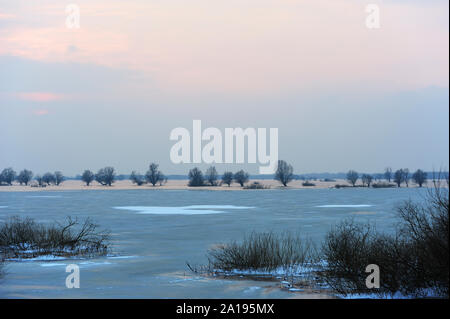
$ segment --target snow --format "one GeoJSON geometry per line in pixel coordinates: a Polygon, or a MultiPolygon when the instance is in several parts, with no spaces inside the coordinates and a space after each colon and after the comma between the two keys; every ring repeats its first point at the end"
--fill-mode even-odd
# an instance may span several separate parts
{"type": "Polygon", "coordinates": [[[61,198],[64,196],[58,195],[29,195],[31,196],[27,196],[25,197],[32,198],[61,198]]]}
{"type": "Polygon", "coordinates": [[[137,256],[107,256],[107,259],[128,259],[137,258],[137,256]]]}
{"type": "Polygon", "coordinates": [[[192,205],[190,206],[173,207],[151,206],[123,206],[113,207],[114,209],[134,211],[140,214],[172,215],[194,215],[213,214],[226,213],[226,210],[234,210],[251,209],[255,207],[251,207],[228,205],[192,205]]]}
{"type": "MultiPolygon", "coordinates": [[[[418,297],[411,295],[405,295],[400,292],[396,292],[393,294],[388,294],[366,293],[361,293],[342,295],[336,295],[344,299],[413,299],[418,297]]],[[[439,297],[433,289],[429,288],[425,289],[420,290],[420,296],[423,297],[428,297],[432,298],[435,297],[439,297]]]]}
{"type": "Polygon", "coordinates": [[[250,287],[249,287],[242,292],[247,293],[252,293],[262,288],[257,286],[252,286],[250,287]]]}
{"type": "Polygon", "coordinates": [[[371,207],[374,205],[366,204],[354,204],[356,205],[349,204],[345,204],[343,205],[322,205],[316,206],[314,207],[323,208],[356,208],[367,207],[371,207]]]}

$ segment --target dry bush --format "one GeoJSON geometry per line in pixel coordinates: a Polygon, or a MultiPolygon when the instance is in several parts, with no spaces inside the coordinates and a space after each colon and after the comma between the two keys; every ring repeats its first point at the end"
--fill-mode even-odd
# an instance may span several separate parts
{"type": "Polygon", "coordinates": [[[67,217],[65,224],[53,224],[47,225],[39,223],[28,217],[22,218],[15,216],[0,225],[0,254],[6,258],[31,258],[43,255],[66,256],[100,254],[106,254],[108,246],[109,233],[105,231],[97,231],[98,225],[94,224],[89,217],[82,224],[78,220],[67,217]]]}
{"type": "Polygon", "coordinates": [[[306,241],[297,236],[287,233],[279,235],[270,232],[266,233],[252,233],[239,243],[234,241],[228,244],[220,245],[208,251],[207,255],[211,269],[224,271],[239,270],[252,270],[265,271],[269,272],[281,267],[288,269],[292,267],[303,266],[310,263],[313,257],[313,247],[310,241],[306,241]]]}

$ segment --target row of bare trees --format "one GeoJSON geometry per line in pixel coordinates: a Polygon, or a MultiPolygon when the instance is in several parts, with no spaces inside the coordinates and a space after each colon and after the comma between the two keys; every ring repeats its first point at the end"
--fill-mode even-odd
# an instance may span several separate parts
{"type": "Polygon", "coordinates": [[[241,170],[233,174],[232,172],[228,171],[224,172],[222,176],[221,180],[219,180],[219,175],[215,167],[211,166],[206,170],[205,174],[198,168],[196,167],[190,170],[188,176],[189,179],[188,186],[194,187],[201,186],[218,186],[222,184],[225,184],[229,186],[234,182],[238,183],[242,188],[249,180],[249,175],[246,171],[241,170]]]}
{"type": "MultiPolygon", "coordinates": [[[[17,174],[12,168],[5,168],[0,174],[0,185],[5,184],[11,186],[15,180],[21,185],[28,185],[32,180],[34,175],[32,171],[25,169],[21,171],[17,174]]],[[[48,172],[42,175],[36,175],[34,178],[38,186],[45,186],[53,184],[54,185],[59,186],[65,179],[64,175],[59,171],[53,172],[55,173],[48,172]]]]}
{"type": "MultiPolygon", "coordinates": [[[[155,187],[157,184],[162,185],[167,182],[167,178],[159,169],[159,165],[152,162],[149,166],[149,170],[143,175],[136,171],[132,171],[129,178],[133,183],[139,186],[143,185],[147,183],[151,184],[155,187]]],[[[100,168],[96,174],[89,170],[85,170],[81,176],[81,180],[88,186],[94,181],[98,183],[103,186],[111,186],[116,181],[117,177],[114,167],[107,166],[109,167],[100,168]]]]}
{"type": "Polygon", "coordinates": [[[375,178],[380,180],[383,176],[388,183],[394,182],[399,188],[404,183],[408,188],[410,183],[411,179],[420,187],[427,183],[427,173],[420,169],[416,170],[412,175],[408,168],[399,169],[393,172],[391,168],[386,168],[384,174],[378,174],[374,175],[366,174],[360,174],[354,170],[350,170],[347,174],[347,180],[351,185],[355,187],[359,178],[364,186],[370,187],[372,183],[375,178]]]}
{"type": "MultiPolygon", "coordinates": [[[[215,167],[211,166],[206,170],[205,174],[199,169],[197,167],[190,170],[188,175],[189,179],[188,186],[217,186],[223,184],[230,186],[233,182],[238,183],[242,188],[249,180],[249,174],[243,170],[233,173],[229,171],[224,172],[220,181],[218,173],[215,167]]],[[[294,179],[293,168],[291,165],[282,160],[279,160],[274,179],[279,181],[285,186],[294,179]]]]}
{"type": "MultiPolygon", "coordinates": [[[[346,177],[348,182],[355,187],[360,178],[363,186],[370,187],[374,180],[381,180],[383,177],[390,186],[395,186],[390,184],[392,181],[398,188],[404,183],[408,188],[411,180],[421,187],[427,183],[427,173],[420,169],[411,174],[408,168],[399,169],[394,172],[388,166],[382,174],[360,174],[353,169],[348,172],[346,177]]],[[[188,176],[189,180],[189,186],[216,186],[223,184],[230,186],[234,182],[238,183],[242,188],[249,180],[249,174],[242,170],[235,173],[228,171],[223,173],[221,180],[219,180],[219,175],[215,167],[211,166],[206,170],[205,174],[198,168],[191,169],[188,176]]],[[[147,172],[143,175],[138,172],[133,171],[130,176],[130,180],[137,185],[150,184],[154,186],[165,184],[168,179],[159,169],[159,165],[155,163],[151,163],[147,172]]],[[[108,166],[100,169],[96,174],[89,170],[85,170],[81,176],[81,180],[88,186],[94,181],[104,186],[111,186],[116,180],[116,173],[113,167],[108,166]]],[[[4,184],[11,185],[15,180],[22,185],[28,185],[33,178],[33,174],[30,170],[24,169],[18,174],[11,168],[5,168],[0,174],[0,185],[4,184]]],[[[274,179],[280,182],[283,186],[287,186],[295,177],[292,166],[283,160],[279,160],[275,174],[274,179]]],[[[52,173],[49,172],[42,175],[35,175],[35,179],[38,186],[59,185],[66,179],[60,171],[52,173]]]]}

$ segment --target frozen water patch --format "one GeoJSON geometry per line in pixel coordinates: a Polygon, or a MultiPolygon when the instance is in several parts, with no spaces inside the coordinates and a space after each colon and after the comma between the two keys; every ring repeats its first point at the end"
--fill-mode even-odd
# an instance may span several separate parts
{"type": "Polygon", "coordinates": [[[324,205],[316,206],[314,207],[323,208],[354,208],[367,207],[371,207],[374,205],[366,204],[358,204],[354,205],[350,204],[345,204],[343,205],[324,205]]]}
{"type": "Polygon", "coordinates": [[[205,281],[205,278],[200,277],[196,276],[197,277],[192,277],[182,278],[171,280],[168,282],[171,284],[184,282],[197,281],[205,281]]]}
{"type": "Polygon", "coordinates": [[[137,258],[137,256],[108,256],[107,259],[128,259],[137,258]]]}
{"type": "Polygon", "coordinates": [[[41,255],[43,256],[39,256],[31,258],[9,258],[6,260],[11,261],[24,261],[28,262],[29,261],[53,261],[60,260],[64,260],[68,259],[65,257],[50,255],[41,255]]]}
{"type": "Polygon", "coordinates": [[[295,288],[290,288],[289,291],[294,292],[303,292],[304,290],[305,289],[295,288]]]}
{"type": "Polygon", "coordinates": [[[32,198],[61,198],[64,196],[58,195],[29,195],[31,196],[27,196],[25,197],[32,198]]]}
{"type": "Polygon", "coordinates": [[[39,265],[42,267],[55,267],[66,266],[66,264],[60,263],[43,263],[39,265]]]}
{"type": "MultiPolygon", "coordinates": [[[[70,263],[78,265],[81,267],[99,266],[106,265],[110,265],[113,263],[107,262],[92,262],[90,261],[78,262],[74,260],[75,261],[70,261],[70,263]]],[[[64,267],[68,265],[69,264],[59,263],[41,263],[40,266],[43,267],[64,267]]]]}
{"type": "Polygon", "coordinates": [[[262,288],[257,286],[251,286],[253,287],[249,287],[242,292],[247,293],[253,293],[262,288]]]}
{"type": "Polygon", "coordinates": [[[234,210],[251,209],[255,207],[238,206],[230,205],[192,205],[190,206],[173,207],[155,206],[125,206],[113,207],[114,209],[134,211],[140,214],[170,215],[194,215],[213,214],[226,213],[226,210],[234,210]]]}
{"type": "Polygon", "coordinates": [[[98,262],[87,261],[79,263],[74,263],[81,266],[93,266],[110,265],[114,263],[106,262],[98,262]]]}

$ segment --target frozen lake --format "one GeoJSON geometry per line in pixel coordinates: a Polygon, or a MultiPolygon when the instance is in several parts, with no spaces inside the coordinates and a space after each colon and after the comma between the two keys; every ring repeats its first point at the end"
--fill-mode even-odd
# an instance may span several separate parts
{"type": "Polygon", "coordinates": [[[155,190],[64,191],[58,192],[0,192],[0,220],[14,215],[31,217],[40,222],[64,221],[67,215],[80,218],[90,217],[103,228],[111,231],[112,252],[116,257],[102,257],[91,259],[13,262],[7,264],[5,277],[0,282],[0,298],[267,298],[299,298],[298,294],[278,289],[279,284],[260,281],[213,279],[196,276],[187,269],[186,260],[193,264],[206,264],[205,252],[212,245],[241,239],[251,231],[298,232],[320,244],[331,225],[349,216],[363,222],[375,222],[379,230],[391,231],[396,223],[394,206],[406,199],[421,200],[425,190],[415,188],[379,189],[343,189],[317,189],[245,191],[155,190]],[[80,268],[81,287],[77,290],[64,287],[67,274],[64,267],[69,264],[77,264],[80,268]]]}

